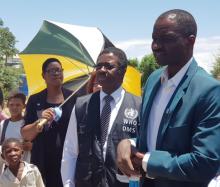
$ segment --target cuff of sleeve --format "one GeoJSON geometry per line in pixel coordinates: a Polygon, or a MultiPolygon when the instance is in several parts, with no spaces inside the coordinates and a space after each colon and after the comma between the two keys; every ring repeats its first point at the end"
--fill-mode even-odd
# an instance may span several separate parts
{"type": "Polygon", "coordinates": [[[125,175],[116,174],[116,176],[117,180],[123,183],[129,183],[129,177],[128,177],[125,175]]]}
{"type": "Polygon", "coordinates": [[[74,183],[70,180],[68,180],[65,182],[66,183],[62,185],[65,187],[75,187],[75,183],[74,183]]]}
{"type": "Polygon", "coordinates": [[[143,160],[142,161],[142,167],[145,172],[147,172],[147,165],[150,155],[150,154],[148,151],[144,156],[143,160]]]}
{"type": "Polygon", "coordinates": [[[147,167],[148,161],[150,157],[150,152],[147,152],[144,156],[144,157],[142,161],[142,167],[143,169],[146,173],[146,177],[151,179],[155,179],[153,178],[149,176],[148,177],[147,167]]]}
{"type": "Polygon", "coordinates": [[[136,147],[136,139],[129,139],[130,142],[132,146],[136,147]]]}

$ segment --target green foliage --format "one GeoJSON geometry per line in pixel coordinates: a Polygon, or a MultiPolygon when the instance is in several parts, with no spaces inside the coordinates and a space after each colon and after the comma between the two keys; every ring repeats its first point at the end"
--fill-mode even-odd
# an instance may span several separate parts
{"type": "Polygon", "coordinates": [[[0,26],[3,26],[3,21],[0,17],[0,26]]]}
{"type": "Polygon", "coordinates": [[[154,54],[149,54],[151,55],[147,55],[143,57],[140,63],[139,68],[140,72],[142,73],[142,77],[141,82],[142,87],[144,86],[146,81],[151,73],[157,69],[161,67],[156,63],[156,61],[153,55],[154,54]]]}
{"type": "Polygon", "coordinates": [[[216,60],[214,64],[213,69],[211,72],[211,73],[213,76],[214,77],[220,80],[220,53],[216,58],[216,60]]]}
{"type": "Polygon", "coordinates": [[[141,72],[142,75],[141,80],[141,84],[142,88],[144,86],[146,81],[151,73],[157,69],[161,67],[156,63],[156,61],[153,55],[154,54],[149,54],[151,55],[145,55],[141,60],[140,62],[137,58],[131,59],[129,59],[129,65],[133,66],[135,68],[140,72],[141,72]]]}
{"type": "Polygon", "coordinates": [[[129,59],[128,61],[128,65],[129,65],[137,69],[138,69],[139,63],[138,59],[136,58],[132,59],[129,59]]]}
{"type": "Polygon", "coordinates": [[[0,17],[0,87],[2,90],[4,94],[5,98],[7,98],[8,94],[10,91],[18,89],[20,81],[20,75],[22,74],[23,70],[23,68],[17,68],[6,66],[5,65],[6,60],[7,62],[7,58],[12,56],[18,53],[18,51],[15,47],[16,40],[14,35],[9,31],[9,28],[5,27],[4,28],[4,23],[2,19],[0,17]]]}
{"type": "Polygon", "coordinates": [[[21,83],[20,76],[21,75],[23,70],[21,68],[17,68],[6,66],[5,67],[4,63],[0,62],[0,86],[2,89],[5,97],[6,99],[10,91],[19,89],[18,88],[20,83],[21,83]]]}
{"type": "Polygon", "coordinates": [[[0,65],[0,87],[1,87],[5,97],[6,98],[8,97],[8,93],[13,90],[17,90],[21,82],[21,80],[20,78],[23,70],[21,69],[23,68],[16,68],[8,66],[5,66],[4,63],[1,62],[0,65]]]}
{"type": "Polygon", "coordinates": [[[0,58],[1,62],[3,59],[6,63],[8,57],[12,56],[18,53],[18,51],[15,47],[16,41],[15,36],[10,31],[8,27],[4,27],[4,24],[2,19],[0,17],[0,58]]]}

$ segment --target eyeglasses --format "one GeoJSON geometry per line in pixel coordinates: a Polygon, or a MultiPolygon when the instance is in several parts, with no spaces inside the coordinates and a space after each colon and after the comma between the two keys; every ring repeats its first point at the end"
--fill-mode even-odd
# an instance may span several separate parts
{"type": "Polygon", "coordinates": [[[51,75],[54,75],[63,73],[63,69],[57,68],[52,68],[45,71],[51,75]]]}
{"type": "Polygon", "coordinates": [[[110,70],[114,68],[118,68],[119,67],[112,64],[108,63],[99,63],[97,64],[93,67],[97,70],[103,69],[102,68],[103,66],[106,70],[110,70]]]}

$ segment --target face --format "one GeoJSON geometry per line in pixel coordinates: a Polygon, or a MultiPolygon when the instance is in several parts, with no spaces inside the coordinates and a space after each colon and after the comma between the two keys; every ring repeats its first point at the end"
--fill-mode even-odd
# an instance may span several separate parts
{"type": "Polygon", "coordinates": [[[100,85],[101,86],[103,91],[110,94],[111,93],[115,91],[122,83],[124,75],[124,73],[122,69],[120,69],[120,65],[118,61],[118,57],[116,56],[112,53],[108,53],[106,54],[102,54],[102,55],[98,57],[96,68],[96,77],[97,81],[100,85]]]}
{"type": "Polygon", "coordinates": [[[183,65],[190,59],[188,59],[190,55],[190,49],[192,49],[192,43],[190,43],[190,41],[188,37],[182,35],[175,21],[175,15],[172,15],[172,16],[160,19],[155,23],[152,36],[153,40],[152,43],[152,50],[158,64],[163,66],[165,65],[172,66],[183,65]]]}
{"type": "Polygon", "coordinates": [[[43,74],[43,78],[44,78],[47,85],[49,85],[60,86],[63,82],[63,70],[61,65],[57,62],[51,62],[47,67],[45,72],[43,74]]]}
{"type": "Polygon", "coordinates": [[[12,118],[20,117],[25,106],[20,98],[13,98],[9,100],[7,105],[12,118]]]}
{"type": "Polygon", "coordinates": [[[23,151],[21,147],[16,142],[12,142],[8,144],[7,143],[6,147],[3,152],[3,156],[7,163],[11,166],[15,166],[20,163],[21,157],[23,153],[23,151]]]}

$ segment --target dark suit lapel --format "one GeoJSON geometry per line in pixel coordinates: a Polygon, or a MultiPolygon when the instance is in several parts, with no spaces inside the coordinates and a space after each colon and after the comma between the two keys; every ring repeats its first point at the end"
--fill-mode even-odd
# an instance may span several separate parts
{"type": "Polygon", "coordinates": [[[88,120],[91,125],[89,130],[93,131],[98,137],[99,139],[100,137],[100,92],[96,92],[92,94],[88,105],[88,113],[91,114],[89,119],[88,120]]]}
{"type": "Polygon", "coordinates": [[[197,70],[198,67],[196,62],[193,58],[193,61],[189,67],[186,73],[180,82],[174,93],[171,98],[164,112],[160,125],[157,138],[157,143],[156,148],[159,148],[161,144],[165,133],[168,126],[169,126],[171,118],[174,113],[175,109],[177,105],[184,95],[188,87],[191,80],[195,74],[197,70]]]}

